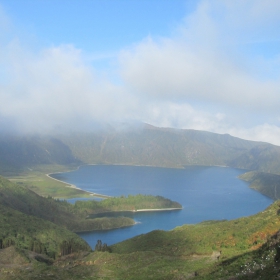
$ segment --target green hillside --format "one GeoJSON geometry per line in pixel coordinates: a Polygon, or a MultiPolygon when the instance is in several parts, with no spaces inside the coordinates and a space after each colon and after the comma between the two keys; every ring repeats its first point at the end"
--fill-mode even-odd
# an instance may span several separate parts
{"type": "MultiPolygon", "coordinates": [[[[145,196],[141,195],[115,198],[111,198],[99,202],[95,201],[78,202],[74,205],[70,204],[65,201],[54,200],[52,197],[46,198],[42,197],[22,186],[11,182],[0,176],[0,279],[32,279],[38,277],[38,273],[45,276],[55,276],[48,271],[54,271],[62,263],[64,267],[68,264],[77,266],[77,263],[73,262],[73,258],[77,261],[83,263],[83,257],[88,254],[91,250],[87,243],[72,231],[100,230],[116,228],[133,225],[134,221],[130,218],[122,217],[110,218],[106,217],[100,218],[87,218],[92,214],[110,211],[115,211],[162,208],[181,208],[180,204],[161,197],[145,196]],[[68,258],[72,260],[69,263],[68,258]]],[[[80,274],[75,275],[71,274],[62,270],[64,275],[68,275],[64,279],[80,279],[80,274]]],[[[103,250],[111,250],[103,246],[103,250]]],[[[84,270],[81,270],[82,275],[84,270]]]]}
{"type": "Polygon", "coordinates": [[[268,173],[253,171],[240,175],[239,178],[250,183],[250,187],[271,198],[274,200],[280,199],[280,175],[279,175],[268,173]]]}
{"type": "Polygon", "coordinates": [[[280,147],[265,143],[244,140],[225,134],[219,134],[203,131],[161,128],[154,127],[150,125],[144,125],[140,127],[130,127],[123,129],[118,129],[110,127],[91,132],[70,133],[58,134],[50,136],[0,136],[0,174],[8,174],[16,170],[25,170],[32,169],[39,170],[38,167],[52,165],[77,166],[81,164],[111,164],[144,165],[181,168],[186,165],[202,165],[207,166],[220,165],[280,174],[280,147]]]}
{"type": "Polygon", "coordinates": [[[103,213],[115,211],[138,211],[152,209],[182,209],[182,205],[177,202],[168,199],[161,196],[143,195],[140,194],[132,196],[132,195],[117,197],[108,198],[101,201],[77,201],[75,204],[75,208],[78,208],[79,210],[86,211],[91,214],[103,213]]]}
{"type": "Polygon", "coordinates": [[[61,135],[56,136],[72,150],[74,156],[87,163],[123,164],[132,165],[147,165],[171,167],[181,167],[185,165],[226,165],[229,161],[254,147],[256,143],[236,138],[229,135],[221,135],[208,132],[191,130],[182,130],[158,128],[147,125],[140,129],[116,130],[112,129],[95,133],[74,134],[70,137],[61,135]]]}
{"type": "MultiPolygon", "coordinates": [[[[27,215],[32,216],[49,221],[57,225],[62,226],[73,232],[81,231],[102,230],[134,225],[134,220],[126,217],[99,218],[97,219],[88,219],[88,215],[98,213],[103,206],[98,206],[105,202],[94,202],[94,201],[85,203],[88,208],[84,208],[84,204],[80,205],[79,204],[73,205],[64,201],[56,200],[50,197],[46,198],[42,197],[22,186],[13,183],[2,177],[0,177],[0,205],[4,207],[18,211],[27,215]],[[94,208],[90,205],[96,206],[94,208]]],[[[113,208],[107,207],[107,211],[115,210],[113,208]]]]}
{"type": "Polygon", "coordinates": [[[207,166],[218,165],[227,166],[250,170],[256,170],[280,174],[280,147],[266,143],[257,142],[245,140],[225,134],[219,134],[203,131],[163,128],[159,128],[144,124],[143,128],[119,130],[113,128],[93,133],[88,133],[72,134],[71,137],[64,135],[57,135],[57,137],[70,148],[74,156],[85,163],[108,164],[146,165],[181,168],[186,165],[202,165],[207,166]]]}
{"type": "Polygon", "coordinates": [[[276,174],[280,174],[279,169],[280,147],[266,144],[262,143],[257,145],[253,148],[249,150],[241,155],[230,161],[229,162],[229,166],[236,167],[249,170],[255,170],[263,172],[273,173],[276,174]]]}
{"type": "Polygon", "coordinates": [[[279,251],[280,241],[279,227],[280,223],[279,215],[280,209],[279,201],[275,203],[260,213],[252,216],[229,221],[209,221],[194,225],[186,225],[178,227],[171,231],[155,231],[135,237],[110,247],[111,253],[96,251],[88,254],[80,253],[60,257],[50,263],[34,260],[28,264],[29,269],[26,269],[26,265],[21,251],[3,252],[9,256],[11,262],[17,262],[17,267],[5,264],[1,257],[0,249],[0,275],[1,279],[60,279],[189,279],[193,278],[200,279],[276,279],[280,268],[279,263],[280,255],[279,251]]]}
{"type": "Polygon", "coordinates": [[[13,246],[17,248],[32,251],[39,254],[43,254],[50,258],[54,259],[60,256],[79,251],[90,251],[90,248],[86,242],[73,233],[60,226],[42,219],[33,216],[27,215],[8,207],[6,207],[0,204],[0,247],[1,249],[13,246]]]}
{"type": "Polygon", "coordinates": [[[88,219],[88,216],[92,214],[115,211],[132,211],[142,209],[158,209],[173,208],[180,209],[183,207],[178,203],[160,196],[143,195],[114,197],[98,201],[94,200],[86,201],[78,201],[73,205],[65,201],[56,200],[50,197],[46,198],[40,196],[27,188],[17,184],[15,184],[0,176],[0,205],[14,209],[28,215],[30,215],[47,220],[56,224],[61,225],[72,231],[84,231],[106,229],[125,226],[129,226],[135,224],[132,219],[123,217],[98,219],[88,219]],[[110,227],[110,220],[112,224],[110,227]]]}
{"type": "Polygon", "coordinates": [[[58,139],[54,137],[42,135],[41,136],[37,135],[30,136],[22,135],[0,135],[0,170],[2,170],[1,174],[9,174],[9,172],[13,172],[30,169],[32,166],[41,165],[57,164],[60,165],[68,165],[72,164],[76,165],[82,163],[72,155],[70,148],[58,139]]]}

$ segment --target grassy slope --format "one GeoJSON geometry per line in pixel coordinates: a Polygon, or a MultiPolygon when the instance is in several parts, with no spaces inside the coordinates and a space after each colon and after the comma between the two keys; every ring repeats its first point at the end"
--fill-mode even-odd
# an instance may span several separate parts
{"type": "Polygon", "coordinates": [[[25,214],[34,216],[54,223],[63,226],[72,231],[84,231],[105,229],[133,225],[134,223],[133,219],[127,218],[93,219],[86,219],[89,213],[83,210],[80,210],[67,202],[55,200],[51,198],[44,198],[24,187],[13,183],[2,177],[0,177],[0,204],[21,212],[25,214]]]}
{"type": "MultiPolygon", "coordinates": [[[[276,202],[264,211],[251,217],[242,218],[231,221],[210,221],[195,225],[185,225],[168,232],[162,231],[154,231],[111,246],[112,253],[104,252],[93,252],[84,257],[70,256],[65,259],[59,259],[52,265],[33,266],[29,271],[19,268],[20,273],[30,279],[36,275],[40,275],[44,279],[52,279],[48,274],[54,275],[59,279],[99,279],[188,279],[194,277],[198,279],[275,279],[279,269],[278,261],[280,257],[280,234],[277,234],[280,226],[279,211],[279,202],[276,202]],[[222,252],[219,261],[213,252],[222,252]]],[[[9,279],[17,279],[15,276],[9,279]]]]}
{"type": "Polygon", "coordinates": [[[64,199],[79,197],[91,197],[89,193],[85,191],[74,188],[68,184],[55,180],[40,172],[36,172],[32,171],[32,172],[22,174],[17,176],[13,176],[9,178],[12,182],[15,182],[23,185],[41,196],[45,197],[50,196],[56,198],[66,198],[64,199]]]}
{"type": "Polygon", "coordinates": [[[266,243],[256,250],[231,258],[215,264],[206,269],[202,269],[199,273],[199,279],[211,280],[222,279],[264,279],[268,280],[275,279],[279,279],[279,271],[280,267],[279,263],[280,251],[279,252],[280,244],[280,230],[277,233],[270,237],[269,236],[266,243]]]}
{"type": "MultiPolygon", "coordinates": [[[[99,269],[108,275],[112,275],[117,279],[185,279],[196,274],[200,275],[195,279],[227,279],[226,277],[231,275],[235,276],[246,268],[244,265],[255,256],[259,254],[266,256],[270,254],[270,258],[273,264],[273,258],[277,253],[275,248],[259,252],[253,250],[264,250],[267,240],[278,231],[280,226],[279,214],[279,202],[277,202],[264,211],[256,215],[231,221],[208,222],[195,225],[187,225],[180,227],[168,232],[162,231],[154,231],[147,234],[138,236],[112,246],[113,254],[91,254],[87,259],[91,259],[99,264],[99,269]],[[219,262],[212,255],[213,251],[222,251],[219,262]],[[242,264],[244,268],[240,268],[242,264]],[[230,272],[226,272],[229,268],[230,272]]],[[[264,265],[267,260],[262,259],[258,260],[259,266],[264,265]]],[[[262,278],[265,279],[274,279],[272,278],[262,278]]]]}
{"type": "Polygon", "coordinates": [[[127,240],[112,246],[112,251],[118,253],[130,253],[134,251],[155,251],[175,256],[187,256],[191,254],[211,254],[213,250],[222,250],[222,258],[227,258],[241,252],[255,248],[266,241],[267,236],[275,233],[280,227],[280,222],[278,214],[280,204],[276,202],[266,210],[253,216],[249,217],[240,218],[236,220],[226,221],[211,221],[205,222],[195,225],[185,225],[168,232],[162,231],[156,231],[127,240]]]}

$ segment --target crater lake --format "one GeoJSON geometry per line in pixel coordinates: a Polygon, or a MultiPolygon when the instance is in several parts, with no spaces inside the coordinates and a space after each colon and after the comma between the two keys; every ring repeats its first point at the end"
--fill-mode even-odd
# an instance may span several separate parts
{"type": "MultiPolygon", "coordinates": [[[[74,171],[62,173],[51,174],[51,177],[74,185],[77,187],[90,192],[112,196],[144,194],[159,195],[178,202],[183,206],[183,210],[152,212],[128,213],[122,214],[133,218],[136,223],[134,226],[104,231],[84,232],[78,234],[85,239],[93,249],[98,239],[101,239],[103,243],[110,245],[143,233],[158,229],[165,230],[170,230],[180,225],[198,223],[207,220],[214,220],[233,219],[254,214],[263,210],[271,204],[273,200],[249,188],[249,184],[239,179],[238,176],[246,171],[243,170],[225,167],[188,166],[183,169],[161,168],[156,167],[138,166],[108,165],[85,165],[74,171]]],[[[73,200],[68,200],[73,203],[73,200]]]]}

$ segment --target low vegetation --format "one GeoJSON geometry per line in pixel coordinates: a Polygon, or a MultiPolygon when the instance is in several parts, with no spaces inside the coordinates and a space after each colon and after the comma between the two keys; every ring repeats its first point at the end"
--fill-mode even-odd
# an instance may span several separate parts
{"type": "Polygon", "coordinates": [[[46,175],[46,173],[57,172],[66,172],[67,170],[76,168],[75,166],[47,165],[38,165],[31,170],[27,170],[23,172],[9,173],[9,180],[25,187],[42,196],[46,197],[50,196],[54,198],[66,198],[64,199],[79,197],[85,197],[90,198],[91,196],[88,192],[75,188],[69,184],[53,179],[46,175]]]}
{"type": "Polygon", "coordinates": [[[28,251],[8,248],[0,250],[0,279],[7,279],[140,279],[188,279],[192,278],[199,279],[276,279],[279,272],[280,248],[280,235],[279,231],[280,223],[279,213],[280,209],[280,202],[277,201],[264,211],[253,216],[229,221],[209,221],[194,225],[185,225],[168,232],[159,230],[144,234],[108,247],[100,239],[94,252],[78,252],[59,257],[51,262],[47,261],[40,255],[33,259],[28,251]],[[1,253],[15,256],[9,261],[18,260],[17,266],[5,264],[1,253]]]}

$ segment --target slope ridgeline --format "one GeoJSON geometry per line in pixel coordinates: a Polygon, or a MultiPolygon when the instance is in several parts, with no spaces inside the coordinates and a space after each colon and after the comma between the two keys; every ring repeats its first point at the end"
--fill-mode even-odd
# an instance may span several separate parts
{"type": "Polygon", "coordinates": [[[244,140],[225,134],[219,134],[202,131],[164,128],[159,128],[145,124],[140,127],[126,127],[122,129],[118,128],[108,127],[93,132],[65,133],[57,133],[50,136],[9,136],[1,135],[0,140],[0,169],[1,173],[10,168],[25,169],[39,165],[54,164],[77,166],[81,164],[110,164],[145,165],[181,168],[186,165],[219,165],[280,174],[280,147],[266,143],[244,140]]]}

